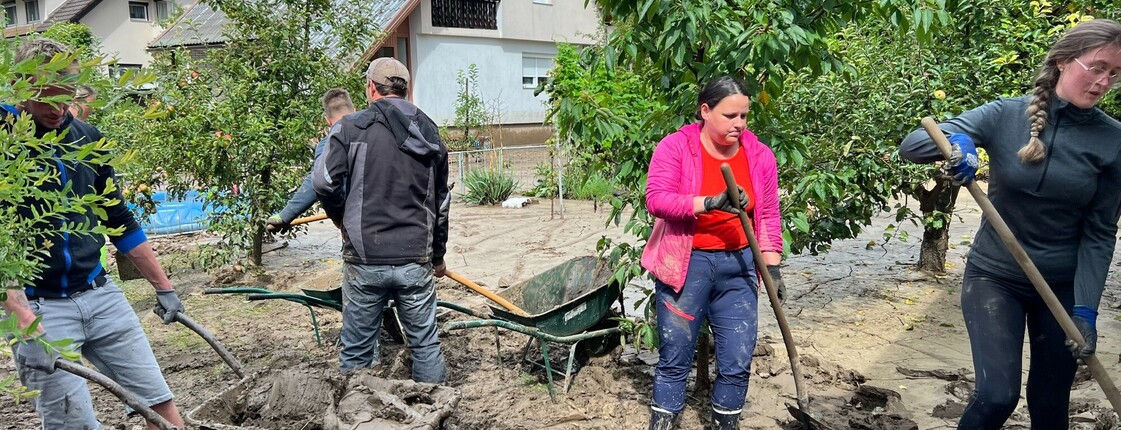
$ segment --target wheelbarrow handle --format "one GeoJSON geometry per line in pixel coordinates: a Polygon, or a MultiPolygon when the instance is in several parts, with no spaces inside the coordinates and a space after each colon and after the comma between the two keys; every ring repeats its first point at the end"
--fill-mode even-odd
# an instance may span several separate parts
{"type": "Polygon", "coordinates": [[[100,373],[76,363],[59,357],[55,364],[56,368],[78,376],[102,386],[139,414],[146,420],[162,430],[176,430],[179,429],[149,407],[145,405],[134,395],[122,386],[100,373]]]}
{"type": "MultiPolygon", "coordinates": [[[[984,217],[994,229],[1042,298],[1067,337],[1075,341],[1080,347],[1086,345],[1085,340],[1044,278],[986,195],[979,187],[975,181],[971,181],[965,186],[981,208],[984,217]]],[[[1115,411],[1121,413],[1121,394],[1101,363],[1094,354],[1083,359],[1095,380],[1097,380],[1108,400],[1115,411]]],[[[950,159],[951,145],[935,120],[930,117],[924,117],[921,121],[922,126],[945,157],[950,159]]]]}

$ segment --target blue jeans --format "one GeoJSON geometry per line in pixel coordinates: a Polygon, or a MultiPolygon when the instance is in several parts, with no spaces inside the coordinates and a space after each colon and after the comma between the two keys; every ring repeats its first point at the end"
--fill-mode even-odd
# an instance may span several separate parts
{"type": "Polygon", "coordinates": [[[440,346],[436,321],[436,300],[434,274],[431,264],[422,265],[413,263],[398,266],[366,265],[346,263],[344,272],[343,293],[347,303],[343,310],[343,326],[341,336],[343,347],[340,353],[340,370],[346,372],[356,368],[366,368],[380,361],[378,342],[384,309],[391,298],[394,302],[412,358],[412,379],[418,382],[441,383],[445,381],[445,361],[440,346]]]}
{"type": "MultiPolygon", "coordinates": [[[[98,371],[121,385],[136,396],[148,407],[172,400],[172,394],[164,378],[136,314],[120,289],[110,280],[101,287],[90,289],[67,298],[30,300],[29,306],[36,315],[42,316],[41,324],[48,340],[74,339],[73,345],[98,371]]],[[[42,391],[34,400],[35,407],[41,419],[43,429],[99,429],[86,380],[62,370],[49,374],[31,368],[17,368],[21,381],[27,388],[42,391]]],[[[13,353],[18,355],[23,347],[41,347],[36,344],[15,344],[13,353]]]]}
{"type": "Polygon", "coordinates": [[[712,407],[725,412],[739,412],[745,403],[752,359],[757,337],[757,276],[751,252],[747,249],[739,251],[692,251],[685,283],[680,293],[674,293],[673,289],[660,281],[656,281],[655,302],[660,343],[658,364],[655,369],[652,402],[654,407],[672,413],[679,413],[684,409],[686,384],[694,359],[699,329],[707,317],[715,341],[717,374],[712,392],[712,407]]]}

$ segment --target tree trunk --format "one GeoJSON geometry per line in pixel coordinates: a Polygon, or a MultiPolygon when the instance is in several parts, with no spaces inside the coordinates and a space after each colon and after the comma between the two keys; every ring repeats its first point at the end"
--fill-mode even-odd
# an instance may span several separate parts
{"type": "Polygon", "coordinates": [[[944,273],[949,239],[949,228],[956,200],[961,187],[953,185],[949,180],[938,178],[933,189],[927,190],[920,187],[916,194],[919,199],[920,207],[924,221],[924,230],[919,259],[917,267],[921,270],[944,273]],[[941,222],[930,222],[940,218],[941,222]]]}
{"type": "MultiPolygon", "coordinates": [[[[259,222],[253,222],[254,229],[252,239],[252,245],[249,253],[249,257],[251,264],[258,267],[262,265],[263,243],[265,232],[264,224],[259,222]]],[[[261,171],[261,179],[262,189],[269,189],[271,185],[271,168],[266,168],[261,171]]],[[[251,200],[259,205],[264,203],[257,200],[251,200]]]]}

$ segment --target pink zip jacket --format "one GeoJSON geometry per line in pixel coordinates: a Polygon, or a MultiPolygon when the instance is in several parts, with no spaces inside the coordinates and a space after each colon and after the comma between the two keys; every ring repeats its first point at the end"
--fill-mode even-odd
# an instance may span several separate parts
{"type": "MultiPolygon", "coordinates": [[[[702,145],[700,139],[701,123],[692,123],[663,138],[656,148],[649,167],[646,194],[646,209],[657,218],[640,263],[658,279],[674,288],[674,292],[680,292],[687,274],[694,237],[696,216],[693,212],[693,199],[699,192],[702,179],[702,145]]],[[[776,159],[772,151],[751,132],[745,129],[741,136],[742,153],[747,157],[756,202],[753,213],[753,226],[761,251],[782,252],[782,227],[780,216],[776,159]]]]}

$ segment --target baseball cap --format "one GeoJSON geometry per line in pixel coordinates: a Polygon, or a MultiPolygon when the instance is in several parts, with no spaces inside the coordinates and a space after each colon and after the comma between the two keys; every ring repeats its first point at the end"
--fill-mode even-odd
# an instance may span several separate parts
{"type": "Polygon", "coordinates": [[[389,78],[396,77],[404,80],[406,84],[409,82],[409,73],[407,68],[399,61],[391,57],[382,57],[373,60],[369,66],[366,75],[368,80],[379,84],[386,85],[390,84],[389,78]]]}

